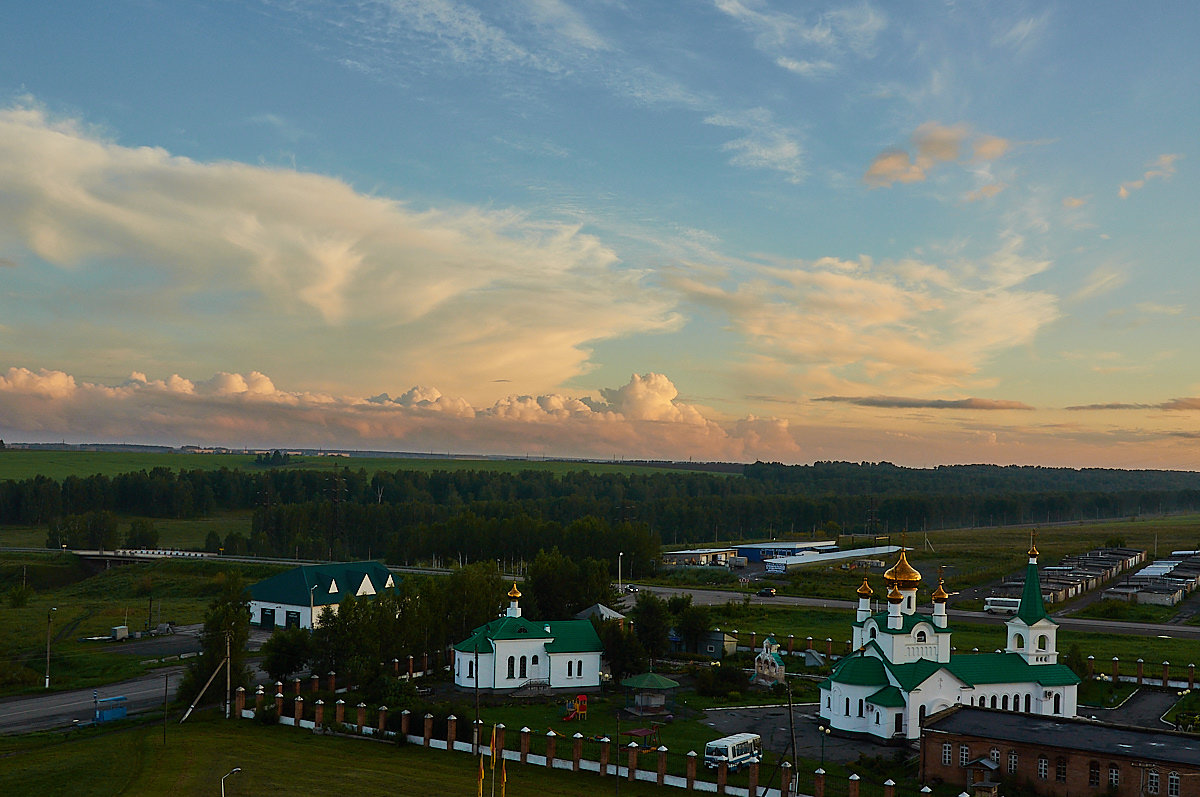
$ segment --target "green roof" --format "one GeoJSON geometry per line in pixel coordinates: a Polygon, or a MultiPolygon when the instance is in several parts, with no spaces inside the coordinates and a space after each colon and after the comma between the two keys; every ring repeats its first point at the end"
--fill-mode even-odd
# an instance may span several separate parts
{"type": "Polygon", "coordinates": [[[621,681],[621,685],[635,689],[651,689],[664,690],[678,687],[679,683],[671,679],[653,672],[649,672],[629,677],[621,681]]]}
{"type": "Polygon", "coordinates": [[[922,659],[906,664],[893,664],[889,662],[887,666],[894,678],[905,691],[910,691],[918,686],[939,670],[943,669],[945,665],[926,659],[922,659]]]}
{"type": "Polygon", "coordinates": [[[880,707],[902,707],[906,705],[905,697],[897,687],[889,685],[884,687],[867,698],[867,702],[880,707]]]}
{"type": "Polygon", "coordinates": [[[1040,580],[1035,557],[1031,559],[1028,566],[1019,608],[1015,616],[1030,626],[1041,620],[1049,620],[1053,623],[1046,612],[1040,587],[1040,580]]]}
{"type": "Polygon", "coordinates": [[[550,632],[554,639],[545,646],[548,653],[594,652],[603,652],[603,646],[592,623],[588,620],[564,620],[550,622],[550,632]]]}
{"type": "Polygon", "coordinates": [[[493,642],[498,641],[524,639],[547,639],[546,652],[553,653],[598,652],[604,649],[591,622],[587,620],[567,620],[547,622],[533,621],[523,617],[514,617],[505,615],[473,630],[467,639],[454,645],[454,649],[461,652],[491,653],[494,649],[493,642]]]}
{"type": "MultiPolygon", "coordinates": [[[[871,615],[867,619],[875,619],[879,632],[891,634],[909,634],[918,623],[925,623],[932,626],[934,633],[949,634],[952,630],[948,627],[940,628],[935,625],[931,616],[915,613],[901,615],[902,624],[899,629],[887,628],[888,615],[886,611],[871,615]]],[[[867,620],[860,622],[855,621],[851,624],[861,628],[867,620]]]]}
{"type": "Polygon", "coordinates": [[[1070,668],[1063,664],[1049,664],[1031,665],[1018,653],[991,653],[987,654],[960,654],[953,656],[946,668],[961,680],[970,685],[1033,682],[1046,686],[1058,686],[1076,684],[1081,681],[1070,668]]]}
{"type": "Polygon", "coordinates": [[[828,682],[852,685],[885,685],[889,683],[883,661],[873,656],[866,656],[857,652],[842,659],[828,678],[828,682]]]}
{"type": "Polygon", "coordinates": [[[357,595],[365,578],[369,581],[370,591],[379,594],[394,588],[398,579],[381,563],[374,561],[355,562],[300,566],[258,582],[249,588],[253,600],[270,603],[317,607],[340,603],[344,594],[357,595]]]}

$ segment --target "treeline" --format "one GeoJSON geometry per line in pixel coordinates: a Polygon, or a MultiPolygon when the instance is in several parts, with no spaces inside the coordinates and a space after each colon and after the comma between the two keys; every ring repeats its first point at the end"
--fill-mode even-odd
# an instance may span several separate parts
{"type": "Polygon", "coordinates": [[[770,537],[1060,522],[1200,510],[1200,474],[1156,471],[1079,470],[1023,467],[955,466],[918,471],[884,463],[819,463],[807,467],[758,463],[744,467],[744,477],[695,472],[595,473],[581,471],[558,475],[541,469],[510,473],[491,471],[319,471],[285,466],[263,470],[174,471],[162,468],[114,476],[72,477],[59,481],[43,477],[0,482],[0,523],[45,526],[56,544],[76,545],[80,538],[112,544],[112,524],[103,513],[152,518],[198,518],[216,511],[254,510],[251,532],[210,539],[208,547],[234,553],[322,558],[384,557],[397,564],[418,562],[531,561],[538,551],[556,547],[569,558],[596,557],[615,567],[620,551],[635,573],[656,558],[659,544],[689,544],[770,537]]]}

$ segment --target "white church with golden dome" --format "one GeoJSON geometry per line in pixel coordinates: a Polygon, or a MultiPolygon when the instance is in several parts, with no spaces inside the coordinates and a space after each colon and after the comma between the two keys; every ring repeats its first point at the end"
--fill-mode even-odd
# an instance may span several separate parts
{"type": "Polygon", "coordinates": [[[1007,623],[1007,648],[994,653],[952,652],[946,606],[948,597],[941,579],[932,594],[933,614],[917,614],[917,592],[923,577],[908,562],[903,547],[895,565],[884,573],[888,611],[871,613],[872,591],[866,578],[858,590],[857,616],[853,626],[853,652],[838,662],[830,676],[820,684],[820,716],[832,730],[888,740],[919,739],[921,723],[927,715],[958,704],[1070,718],[1076,714],[1078,677],[1065,665],[1058,663],[1056,624],[1045,612],[1038,575],[1036,546],[1031,546],[1020,608],[1007,623]]]}

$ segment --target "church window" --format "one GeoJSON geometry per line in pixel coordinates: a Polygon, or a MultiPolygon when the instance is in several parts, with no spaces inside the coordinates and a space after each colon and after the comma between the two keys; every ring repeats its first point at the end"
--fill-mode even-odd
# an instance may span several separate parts
{"type": "Polygon", "coordinates": [[[509,656],[507,662],[507,678],[512,680],[515,676],[515,659],[513,656],[509,656]]]}
{"type": "Polygon", "coordinates": [[[916,642],[922,643],[927,641],[927,635],[924,630],[920,630],[916,632],[916,642]]]}
{"type": "Polygon", "coordinates": [[[1120,769],[1118,765],[1114,763],[1110,763],[1109,768],[1109,785],[1114,788],[1119,787],[1120,785],[1120,769]]]}
{"type": "Polygon", "coordinates": [[[880,723],[880,712],[876,711],[874,713],[874,723],[877,725],[881,724],[880,723]]]}
{"type": "Polygon", "coordinates": [[[959,765],[964,768],[968,765],[970,758],[970,750],[968,745],[960,745],[959,750],[959,765]]]}
{"type": "Polygon", "coordinates": [[[583,677],[583,664],[582,660],[576,660],[576,673],[577,677],[583,677]]]}
{"type": "Polygon", "coordinates": [[[1065,757],[1059,756],[1056,760],[1056,782],[1065,783],[1067,778],[1067,763],[1065,757]]]}
{"type": "Polygon", "coordinates": [[[949,766],[952,762],[952,743],[944,743],[942,746],[942,765],[949,766]]]}
{"type": "Polygon", "coordinates": [[[1176,772],[1173,771],[1168,773],[1167,786],[1167,797],[1180,797],[1180,775],[1176,772]]]}
{"type": "Polygon", "coordinates": [[[533,655],[531,661],[531,666],[536,668],[539,664],[539,655],[533,655]]]}
{"type": "Polygon", "coordinates": [[[1044,780],[1048,778],[1048,758],[1044,755],[1039,755],[1037,763],[1037,768],[1038,778],[1044,780]]]}
{"type": "Polygon", "coordinates": [[[527,657],[523,655],[520,659],[520,678],[527,678],[527,657]]]}
{"type": "Polygon", "coordinates": [[[829,709],[831,708],[831,696],[827,694],[826,697],[826,708],[829,709]]]}
{"type": "Polygon", "coordinates": [[[1019,649],[1024,647],[1024,639],[1022,635],[1018,633],[1013,635],[1013,647],[1019,649]]]}
{"type": "Polygon", "coordinates": [[[1024,697],[1024,711],[1027,713],[1031,712],[1031,695],[1027,693],[1024,697]]]}
{"type": "Polygon", "coordinates": [[[872,625],[869,632],[869,638],[874,641],[877,637],[877,629],[872,625]]]}
{"type": "Polygon", "coordinates": [[[1158,771],[1152,769],[1147,772],[1147,793],[1153,795],[1158,795],[1160,787],[1160,780],[1158,771]]]}
{"type": "Polygon", "coordinates": [[[1000,761],[1000,752],[999,748],[992,747],[989,752],[989,757],[991,761],[999,765],[1000,761]]]}
{"type": "Polygon", "coordinates": [[[847,696],[845,699],[845,716],[850,716],[850,700],[847,696]]]}
{"type": "Polygon", "coordinates": [[[1008,770],[1010,774],[1016,773],[1018,766],[1018,753],[1014,750],[1010,750],[1008,758],[1008,770]]]}
{"type": "Polygon", "coordinates": [[[1007,694],[1002,696],[1002,710],[1008,710],[1009,706],[1009,699],[1007,694]]]}
{"type": "Polygon", "coordinates": [[[1012,711],[1020,711],[1020,694],[1014,694],[1012,700],[1012,711]]]}
{"type": "Polygon", "coordinates": [[[1048,650],[1048,636],[1043,634],[1038,636],[1037,643],[1037,649],[1040,651],[1044,651],[1048,650]]]}
{"type": "Polygon", "coordinates": [[[569,678],[573,677],[573,662],[568,659],[567,666],[567,677],[569,678]]]}
{"type": "Polygon", "coordinates": [[[1097,761],[1091,761],[1089,764],[1089,786],[1094,787],[1099,787],[1100,783],[1100,767],[1097,761]]]}
{"type": "Polygon", "coordinates": [[[1053,714],[1061,714],[1061,694],[1055,693],[1053,697],[1053,714]]]}
{"type": "Polygon", "coordinates": [[[862,718],[864,715],[864,700],[859,698],[858,703],[858,717],[862,718]]]}
{"type": "Polygon", "coordinates": [[[898,734],[903,731],[903,713],[897,712],[895,716],[894,732],[898,734]]]}
{"type": "Polygon", "coordinates": [[[474,678],[474,662],[468,659],[468,669],[467,678],[470,679],[474,678]]]}
{"type": "Polygon", "coordinates": [[[990,707],[994,709],[997,708],[997,696],[992,694],[990,701],[990,707]]]}

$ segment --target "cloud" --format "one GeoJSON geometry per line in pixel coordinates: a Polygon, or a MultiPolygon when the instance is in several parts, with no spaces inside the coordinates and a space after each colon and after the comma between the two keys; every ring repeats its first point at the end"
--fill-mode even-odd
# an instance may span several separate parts
{"type": "Polygon", "coordinates": [[[1121,183],[1118,193],[1120,198],[1125,199],[1129,197],[1132,191],[1142,189],[1148,181],[1156,179],[1169,180],[1176,172],[1175,162],[1183,158],[1182,154],[1163,154],[1150,164],[1141,179],[1121,183]]]}
{"type": "Polygon", "coordinates": [[[1123,286],[1128,280],[1127,274],[1107,266],[1102,266],[1093,270],[1086,278],[1082,286],[1071,297],[1071,301],[1083,301],[1115,290],[1123,286]]]}
{"type": "Polygon", "coordinates": [[[1183,397],[1157,403],[1108,403],[1072,406],[1065,409],[1075,411],[1116,410],[1145,410],[1149,409],[1171,411],[1193,411],[1200,410],[1200,397],[1183,397]]]}
{"type": "MultiPolygon", "coordinates": [[[[51,118],[35,106],[0,109],[0,247],[30,253],[28,268],[48,271],[42,301],[76,308],[56,324],[54,335],[83,353],[101,348],[129,350],[142,359],[122,366],[143,369],[188,358],[209,370],[266,368],[292,383],[349,385],[367,391],[396,376],[479,397],[486,382],[501,375],[538,390],[549,389],[586,370],[592,343],[637,332],[672,329],[679,323],[666,296],[647,284],[645,272],[621,266],[617,253],[577,225],[541,220],[515,210],[471,207],[413,208],[404,203],[361,193],[341,180],[310,173],[225,162],[203,163],[150,147],[125,147],[90,133],[76,120],[51,118]],[[75,285],[98,281],[109,289],[80,296],[75,285]],[[196,329],[204,329],[204,351],[196,351],[196,329]]],[[[24,351],[36,355],[41,342],[30,338],[24,351]]]]}
{"type": "Polygon", "coordinates": [[[1062,201],[1063,208],[1074,209],[1084,206],[1088,200],[1087,198],[1073,197],[1065,197],[1062,201]]]}
{"type": "MultiPolygon", "coordinates": [[[[886,149],[873,159],[863,177],[864,182],[873,187],[888,187],[895,183],[919,182],[927,179],[928,173],[939,164],[960,161],[964,145],[973,135],[970,127],[964,124],[946,125],[930,120],[917,127],[910,139],[913,152],[897,148],[886,149]]],[[[977,161],[989,161],[999,158],[1010,150],[1010,141],[992,135],[978,135],[973,140],[973,158],[977,161]]]]}
{"type": "Polygon", "coordinates": [[[423,451],[430,450],[493,454],[539,454],[608,458],[618,451],[623,457],[664,459],[796,460],[801,453],[787,420],[749,416],[720,424],[697,407],[680,401],[676,387],[662,374],[633,375],[624,387],[600,390],[601,399],[557,394],[503,396],[489,405],[476,406],[431,387],[414,387],[394,400],[385,394],[367,398],[280,390],[267,375],[223,373],[196,382],[176,375],[167,380],[151,380],[139,372],[113,387],[80,380],[60,371],[12,368],[0,373],[0,413],[10,440],[14,431],[44,439],[109,440],[261,447],[295,446],[423,451]]]}
{"type": "Polygon", "coordinates": [[[862,58],[873,58],[877,38],[887,26],[887,18],[880,12],[865,3],[826,11],[805,18],[785,12],[766,9],[761,3],[738,0],[713,0],[716,8],[738,22],[754,36],[754,47],[782,68],[805,77],[822,77],[838,69],[833,60],[842,60],[852,55],[862,58]],[[805,55],[815,50],[823,56],[814,60],[805,55]]]}
{"type": "Polygon", "coordinates": [[[706,124],[722,127],[742,129],[746,132],[743,137],[724,143],[723,150],[732,153],[730,164],[750,168],[763,168],[781,172],[790,182],[800,183],[805,175],[802,147],[796,139],[795,132],[775,123],[770,112],[762,107],[741,113],[723,113],[711,115],[704,119],[706,124]]]}
{"type": "Polygon", "coordinates": [[[812,399],[816,401],[846,403],[865,407],[911,409],[915,408],[924,409],[998,410],[1033,410],[1034,407],[1019,401],[975,398],[955,399],[928,399],[885,396],[852,397],[838,396],[826,396],[812,399]]]}
{"type": "Polygon", "coordinates": [[[991,183],[982,186],[979,188],[967,193],[964,198],[968,201],[978,201],[984,199],[991,198],[997,195],[1007,188],[1007,185],[1002,183],[991,183]]]}

